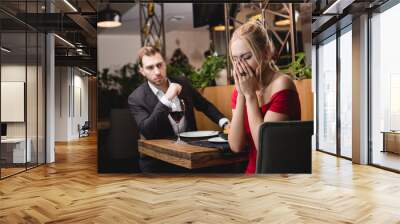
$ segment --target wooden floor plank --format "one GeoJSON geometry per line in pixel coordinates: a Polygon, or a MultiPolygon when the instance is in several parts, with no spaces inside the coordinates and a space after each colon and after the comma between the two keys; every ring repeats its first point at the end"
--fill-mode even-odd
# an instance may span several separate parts
{"type": "Polygon", "coordinates": [[[255,176],[219,174],[213,175],[181,175],[177,176],[129,174],[97,174],[96,141],[94,136],[76,141],[56,145],[56,163],[43,166],[0,181],[0,223],[400,223],[400,175],[369,166],[356,165],[347,160],[340,159],[320,152],[313,152],[313,173],[309,175],[267,175],[255,176]]]}

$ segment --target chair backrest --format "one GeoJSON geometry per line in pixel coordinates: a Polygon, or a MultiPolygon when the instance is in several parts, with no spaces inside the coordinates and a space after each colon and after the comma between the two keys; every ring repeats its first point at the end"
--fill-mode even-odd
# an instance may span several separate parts
{"type": "Polygon", "coordinates": [[[137,126],[128,109],[113,109],[111,112],[111,128],[109,138],[110,159],[117,162],[114,165],[115,170],[135,171],[139,171],[138,160],[139,156],[138,147],[138,143],[139,135],[137,126]],[[115,166],[119,166],[118,168],[115,166]]]}
{"type": "Polygon", "coordinates": [[[90,125],[89,121],[84,121],[86,122],[82,125],[81,129],[84,130],[89,130],[90,129],[90,125]]]}
{"type": "Polygon", "coordinates": [[[257,164],[256,173],[311,173],[311,165],[312,161],[311,159],[312,145],[313,125],[313,121],[284,121],[282,122],[266,122],[261,125],[259,133],[259,149],[257,155],[257,164]]]}

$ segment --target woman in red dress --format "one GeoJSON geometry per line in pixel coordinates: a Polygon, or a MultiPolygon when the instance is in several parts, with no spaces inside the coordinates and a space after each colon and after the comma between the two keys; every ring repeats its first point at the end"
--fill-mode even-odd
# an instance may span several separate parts
{"type": "Polygon", "coordinates": [[[249,159],[245,174],[255,173],[259,136],[259,128],[262,123],[270,121],[300,120],[300,103],[298,94],[294,83],[290,77],[277,71],[274,67],[272,60],[273,50],[271,46],[268,42],[266,30],[258,22],[249,22],[244,24],[235,31],[230,42],[230,56],[233,63],[233,75],[235,82],[235,89],[232,95],[232,112],[233,116],[228,137],[230,148],[235,152],[239,152],[245,148],[246,144],[250,142],[249,159]]]}

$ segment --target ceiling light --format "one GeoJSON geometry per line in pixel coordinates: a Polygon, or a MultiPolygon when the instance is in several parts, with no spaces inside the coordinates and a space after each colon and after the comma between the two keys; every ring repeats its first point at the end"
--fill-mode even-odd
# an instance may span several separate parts
{"type": "MultiPolygon", "coordinates": [[[[223,25],[216,25],[218,26],[214,26],[213,29],[215,31],[225,31],[225,26],[223,25]]],[[[233,26],[229,26],[229,29],[232,30],[233,28],[233,26]]]]}
{"type": "Polygon", "coordinates": [[[84,43],[76,42],[73,44],[78,48],[85,48],[86,46],[84,43]]]}
{"type": "MultiPolygon", "coordinates": [[[[289,25],[291,24],[291,20],[289,19],[290,15],[287,16],[289,17],[285,17],[277,15],[276,14],[275,19],[274,25],[278,27],[290,26],[289,25]]],[[[297,22],[299,17],[299,12],[296,10],[294,10],[294,18],[295,22],[297,22]]]]}
{"type": "Polygon", "coordinates": [[[118,27],[122,25],[121,19],[121,15],[118,11],[111,9],[110,5],[108,4],[106,8],[104,10],[100,11],[98,15],[98,19],[97,26],[103,28],[113,28],[118,27]]]}
{"type": "Polygon", "coordinates": [[[56,34],[53,35],[58,38],[58,39],[62,41],[68,45],[73,48],[75,48],[75,45],[74,45],[70,42],[60,36],[56,34]]]}
{"type": "Polygon", "coordinates": [[[261,21],[262,20],[262,16],[260,12],[259,14],[254,15],[249,18],[249,21],[253,21],[260,20],[261,21]]]}
{"type": "Polygon", "coordinates": [[[90,76],[94,75],[93,74],[85,70],[78,67],[78,71],[79,70],[84,73],[90,76]]]}
{"type": "Polygon", "coordinates": [[[82,49],[80,48],[77,48],[76,51],[78,55],[83,56],[88,54],[82,49]]]}
{"type": "Polygon", "coordinates": [[[274,24],[276,25],[274,26],[278,26],[280,27],[285,26],[289,26],[290,24],[290,19],[279,19],[281,20],[276,20],[274,24]]]}
{"type": "Polygon", "coordinates": [[[65,4],[67,4],[74,12],[78,12],[78,10],[67,0],[63,0],[65,4]]]}
{"type": "Polygon", "coordinates": [[[1,49],[0,47],[1,51],[3,51],[7,53],[10,53],[12,51],[4,47],[1,47],[1,49]]]}

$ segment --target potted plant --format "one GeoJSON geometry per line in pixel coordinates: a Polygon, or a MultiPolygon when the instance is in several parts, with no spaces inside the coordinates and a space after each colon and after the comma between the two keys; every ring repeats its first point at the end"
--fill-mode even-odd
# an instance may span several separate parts
{"type": "Polygon", "coordinates": [[[295,60],[287,65],[286,65],[279,67],[280,71],[291,76],[294,80],[310,79],[311,77],[311,67],[307,65],[306,65],[304,60],[305,56],[304,52],[300,52],[295,55],[295,60]]]}
{"type": "Polygon", "coordinates": [[[108,118],[110,114],[111,109],[120,108],[127,108],[127,101],[128,97],[134,89],[138,87],[144,80],[143,76],[139,74],[138,69],[138,64],[129,63],[123,66],[119,69],[112,71],[108,68],[103,69],[98,75],[98,88],[99,92],[98,96],[99,100],[98,99],[99,118],[108,118]]]}
{"type": "Polygon", "coordinates": [[[313,94],[311,89],[312,87],[311,76],[312,74],[310,65],[306,65],[304,60],[305,56],[304,52],[300,52],[295,55],[295,60],[287,65],[281,66],[279,68],[280,71],[291,76],[296,86],[300,98],[302,115],[301,114],[302,120],[313,120],[313,94]]]}
{"type": "Polygon", "coordinates": [[[192,81],[192,85],[196,88],[203,88],[209,86],[214,86],[216,78],[218,78],[219,72],[224,69],[226,65],[226,61],[225,57],[216,55],[211,55],[206,58],[201,68],[196,70],[192,72],[190,76],[190,80],[192,81]]]}
{"type": "Polygon", "coordinates": [[[194,66],[190,65],[188,57],[184,54],[180,48],[177,48],[174,52],[167,67],[167,72],[168,76],[190,76],[190,75],[194,70],[194,66]]]}

